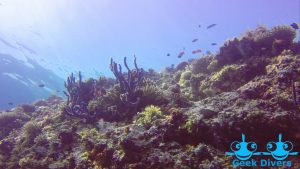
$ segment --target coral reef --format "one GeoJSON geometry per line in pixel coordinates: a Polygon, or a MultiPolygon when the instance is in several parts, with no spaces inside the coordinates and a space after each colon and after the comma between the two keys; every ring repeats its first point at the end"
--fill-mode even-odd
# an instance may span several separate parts
{"type": "MultiPolygon", "coordinates": [[[[105,94],[102,95],[95,98],[88,103],[88,108],[87,106],[88,111],[92,113],[92,114],[96,114],[96,117],[94,118],[102,118],[109,121],[116,121],[120,119],[121,118],[119,110],[122,106],[123,105],[121,100],[120,97],[119,86],[113,86],[113,87],[107,90],[104,91],[106,91],[105,94]]],[[[126,111],[124,110],[123,110],[124,112],[126,111]]]]}
{"type": "Polygon", "coordinates": [[[296,36],[295,30],[288,26],[278,26],[271,28],[273,29],[268,29],[262,26],[261,26],[254,30],[255,31],[250,31],[240,38],[235,38],[226,42],[220,49],[219,53],[216,57],[218,61],[218,64],[222,66],[229,63],[237,63],[243,61],[241,60],[246,60],[254,56],[274,56],[280,54],[284,49],[288,49],[292,48],[293,41],[296,36]]]}
{"type": "Polygon", "coordinates": [[[243,77],[239,74],[243,73],[244,65],[238,66],[234,64],[232,65],[228,65],[224,66],[221,70],[215,73],[210,77],[210,81],[212,82],[211,86],[217,90],[218,89],[222,91],[229,91],[236,88],[241,86],[244,82],[242,81],[243,79],[239,77],[243,77]]]}
{"type": "Polygon", "coordinates": [[[183,70],[187,67],[185,66],[188,66],[188,62],[184,61],[180,63],[176,66],[176,70],[178,71],[183,70]]]}
{"type": "Polygon", "coordinates": [[[157,86],[156,81],[152,80],[149,78],[145,78],[143,81],[143,83],[140,90],[142,94],[141,97],[139,106],[139,110],[149,105],[156,105],[158,106],[166,104],[169,102],[158,85],[157,86]]]}
{"type": "Polygon", "coordinates": [[[25,114],[14,112],[0,112],[0,139],[2,139],[6,137],[9,133],[15,129],[17,129],[23,126],[26,122],[30,120],[29,116],[26,116],[25,114]]]}
{"type": "Polygon", "coordinates": [[[193,60],[191,66],[191,70],[193,74],[195,74],[204,73],[204,74],[208,73],[209,70],[207,68],[212,61],[213,57],[213,56],[208,55],[203,57],[202,57],[198,59],[193,60]]]}
{"type": "Polygon", "coordinates": [[[179,82],[180,86],[189,87],[190,83],[189,82],[190,78],[191,80],[192,72],[188,70],[183,72],[182,71],[179,82]]]}
{"type": "Polygon", "coordinates": [[[162,113],[160,108],[152,105],[151,106],[147,106],[144,111],[138,114],[135,121],[132,123],[139,124],[145,126],[145,128],[148,128],[152,126],[154,121],[158,119],[166,118],[164,117],[166,116],[162,113]]]}
{"type": "Polygon", "coordinates": [[[143,79],[143,69],[139,69],[136,62],[136,58],[134,55],[134,61],[135,69],[133,70],[130,69],[127,64],[126,57],[124,57],[124,64],[128,72],[127,72],[125,76],[123,74],[121,65],[114,62],[112,58],[111,59],[110,69],[114,74],[119,83],[120,87],[120,96],[121,100],[126,106],[133,107],[137,107],[140,101],[140,95],[139,90],[141,86],[143,79]]]}
{"type": "Polygon", "coordinates": [[[160,105],[167,104],[168,101],[157,84],[157,80],[159,79],[159,75],[152,70],[146,71],[138,68],[136,62],[136,58],[134,59],[135,67],[137,69],[131,70],[129,69],[127,63],[126,58],[124,58],[124,64],[127,68],[128,72],[122,74],[122,67],[116,63],[112,60],[111,61],[110,67],[117,79],[118,84],[112,83],[107,84],[107,81],[99,79],[96,83],[96,86],[102,86],[101,90],[98,90],[100,94],[95,95],[93,99],[89,101],[87,108],[89,113],[96,114],[95,118],[100,118],[104,119],[108,121],[132,120],[132,117],[139,111],[143,109],[150,104],[156,105],[160,105]]]}
{"type": "Polygon", "coordinates": [[[81,72],[79,72],[79,78],[77,82],[73,74],[73,73],[70,75],[65,83],[65,87],[67,90],[67,92],[64,92],[67,97],[67,102],[66,106],[64,110],[67,114],[72,115],[83,117],[87,117],[95,115],[88,112],[87,108],[88,102],[93,99],[94,90],[95,82],[93,79],[89,79],[88,81],[84,82],[82,80],[81,72]]]}
{"type": "MultiPolygon", "coordinates": [[[[67,90],[68,101],[55,96],[26,105],[20,105],[6,112],[0,112],[0,168],[10,169],[21,168],[35,169],[48,168],[55,169],[76,168],[117,168],[147,169],[158,168],[197,168],[211,169],[232,168],[232,158],[224,156],[225,152],[230,150],[230,145],[232,141],[240,139],[242,132],[253,139],[259,145],[264,145],[268,141],[276,139],[279,132],[294,143],[300,142],[299,129],[300,113],[300,59],[299,42],[293,42],[295,31],[286,26],[278,26],[270,29],[260,27],[224,44],[217,55],[207,54],[202,58],[198,58],[181,63],[177,66],[173,65],[158,73],[153,70],[144,71],[137,67],[135,58],[135,70],[130,70],[125,57],[123,62],[128,72],[122,73],[122,67],[112,60],[110,65],[117,81],[106,77],[82,81],[81,74],[78,81],[72,74],[68,79],[65,85],[67,90]]],[[[300,168],[299,157],[290,157],[294,168],[300,168]]],[[[294,151],[300,152],[300,145],[294,144],[294,151]]]]}

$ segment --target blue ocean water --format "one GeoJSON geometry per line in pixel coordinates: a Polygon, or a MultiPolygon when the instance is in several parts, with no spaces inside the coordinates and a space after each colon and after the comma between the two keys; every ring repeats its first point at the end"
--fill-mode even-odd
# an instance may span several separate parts
{"type": "Polygon", "coordinates": [[[53,94],[61,96],[64,89],[63,82],[70,73],[82,71],[84,78],[102,76],[113,76],[109,69],[110,58],[113,57],[115,61],[121,62],[124,56],[128,57],[128,63],[132,63],[135,54],[140,67],[146,69],[151,68],[159,71],[168,66],[190,59],[199,57],[208,52],[216,53],[226,40],[240,35],[244,32],[254,28],[258,25],[263,25],[270,27],[283,24],[288,25],[294,22],[300,23],[300,0],[254,0],[250,1],[232,0],[223,1],[219,0],[150,0],[146,1],[130,0],[119,1],[115,0],[62,0],[58,1],[46,0],[0,0],[0,109],[9,109],[16,104],[27,103],[43,98],[53,94]],[[181,53],[183,57],[178,57],[181,53]]]}

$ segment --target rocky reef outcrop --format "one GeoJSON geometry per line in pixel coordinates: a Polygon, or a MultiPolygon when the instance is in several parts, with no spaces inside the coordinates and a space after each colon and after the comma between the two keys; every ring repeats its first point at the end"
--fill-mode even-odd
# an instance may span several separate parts
{"type": "MultiPolygon", "coordinates": [[[[231,162],[232,158],[225,156],[225,152],[230,150],[231,141],[239,140],[242,132],[259,145],[265,145],[269,140],[276,139],[279,133],[294,143],[300,142],[300,49],[299,42],[294,42],[296,32],[288,26],[278,26],[271,29],[260,27],[241,36],[225,43],[217,54],[211,54],[170,67],[159,73],[152,70],[142,72],[136,65],[134,70],[127,69],[126,73],[122,72],[116,63],[112,62],[112,69],[116,74],[117,80],[104,77],[93,79],[75,81],[74,76],[70,76],[66,84],[68,90],[69,102],[55,96],[36,102],[31,105],[21,105],[11,110],[0,114],[0,168],[6,168],[10,169],[21,168],[40,169],[44,168],[57,169],[74,168],[78,169],[87,168],[113,168],[117,169],[164,168],[211,169],[232,168],[231,162]],[[134,106],[128,106],[128,102],[134,102],[134,106]]],[[[293,164],[295,168],[299,167],[299,158],[295,157],[293,164]]],[[[299,145],[295,144],[294,151],[300,151],[299,145]]],[[[262,152],[264,147],[258,147],[262,152]]]]}

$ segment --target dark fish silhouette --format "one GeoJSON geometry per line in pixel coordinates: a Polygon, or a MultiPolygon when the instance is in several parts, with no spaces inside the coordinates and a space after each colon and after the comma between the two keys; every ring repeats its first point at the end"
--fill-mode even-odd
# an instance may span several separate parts
{"type": "Polygon", "coordinates": [[[201,25],[198,25],[199,28],[201,28],[201,25]]]}
{"type": "Polygon", "coordinates": [[[196,38],[192,40],[193,43],[199,40],[196,38]]]}
{"type": "Polygon", "coordinates": [[[218,24],[212,24],[208,26],[207,25],[207,29],[209,29],[217,25],[218,24]]]}
{"type": "Polygon", "coordinates": [[[203,51],[200,49],[198,49],[193,51],[192,50],[192,54],[202,53],[201,52],[203,51]]]}
{"type": "Polygon", "coordinates": [[[170,56],[170,53],[167,53],[167,56],[170,56]]]}
{"type": "Polygon", "coordinates": [[[59,91],[61,90],[56,90],[57,93],[61,92],[59,91]]]}
{"type": "Polygon", "coordinates": [[[178,58],[180,58],[186,53],[183,51],[179,53],[178,58]]]}
{"type": "Polygon", "coordinates": [[[299,29],[299,25],[296,23],[292,23],[290,26],[295,29],[297,29],[295,30],[299,29]]]}
{"type": "Polygon", "coordinates": [[[38,87],[42,87],[41,88],[45,87],[45,84],[39,84],[38,87]]]}
{"type": "Polygon", "coordinates": [[[9,102],[8,105],[13,105],[13,103],[11,102],[9,102]]]}
{"type": "Polygon", "coordinates": [[[211,43],[212,47],[213,46],[217,45],[217,43],[211,43]]]}

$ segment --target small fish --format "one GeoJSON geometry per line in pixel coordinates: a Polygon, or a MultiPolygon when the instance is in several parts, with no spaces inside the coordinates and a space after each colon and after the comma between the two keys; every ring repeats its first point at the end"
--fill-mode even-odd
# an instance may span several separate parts
{"type": "Polygon", "coordinates": [[[167,53],[167,56],[170,56],[170,53],[167,53]]]}
{"type": "Polygon", "coordinates": [[[9,102],[8,105],[13,105],[13,103],[11,102],[9,102]]]}
{"type": "Polygon", "coordinates": [[[212,47],[213,46],[217,45],[217,43],[211,43],[212,47]]]}
{"type": "Polygon", "coordinates": [[[56,90],[57,93],[61,92],[59,91],[61,90],[56,90]]]}
{"type": "Polygon", "coordinates": [[[209,29],[217,25],[218,24],[212,24],[208,26],[207,25],[207,29],[209,29]]]}
{"type": "Polygon", "coordinates": [[[201,25],[198,25],[199,28],[201,28],[201,25]]]}
{"type": "Polygon", "coordinates": [[[295,30],[299,29],[299,24],[295,23],[292,23],[290,26],[295,29],[297,29],[295,30]]]}
{"type": "Polygon", "coordinates": [[[183,51],[179,53],[178,58],[180,58],[186,53],[183,51]]]}
{"type": "Polygon", "coordinates": [[[193,43],[199,40],[196,38],[192,40],[193,43]]]}
{"type": "Polygon", "coordinates": [[[38,87],[42,87],[41,88],[45,87],[45,84],[39,84],[38,87]]]}
{"type": "Polygon", "coordinates": [[[192,50],[192,54],[202,53],[201,52],[203,51],[200,49],[198,49],[193,51],[192,50]]]}

